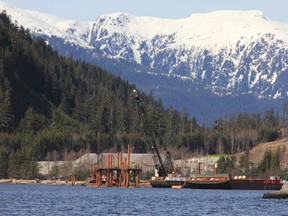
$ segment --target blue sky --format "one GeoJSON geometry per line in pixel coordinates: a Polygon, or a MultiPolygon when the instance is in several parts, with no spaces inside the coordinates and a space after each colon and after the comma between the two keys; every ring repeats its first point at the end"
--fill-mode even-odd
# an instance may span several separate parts
{"type": "Polygon", "coordinates": [[[270,19],[288,24],[288,0],[140,0],[63,0],[0,0],[8,3],[13,6],[47,13],[67,19],[71,19],[85,21],[91,21],[95,20],[97,16],[110,13],[119,12],[126,12],[138,16],[152,16],[162,18],[184,18],[194,13],[198,13],[209,12],[219,10],[258,10],[263,11],[266,16],[270,19]]]}

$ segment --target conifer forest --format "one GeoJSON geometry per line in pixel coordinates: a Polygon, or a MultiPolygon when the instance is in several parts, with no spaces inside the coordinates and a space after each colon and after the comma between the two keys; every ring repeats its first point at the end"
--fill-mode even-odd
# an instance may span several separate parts
{"type": "MultiPolygon", "coordinates": [[[[3,11],[0,15],[0,178],[21,178],[32,179],[38,176],[37,161],[46,160],[55,151],[59,160],[63,160],[65,153],[86,151],[96,153],[125,151],[129,143],[134,153],[144,153],[149,152],[149,148],[146,144],[137,110],[137,105],[132,91],[138,87],[94,65],[69,57],[62,57],[41,39],[31,37],[28,30],[11,22],[10,17],[3,11]]],[[[283,113],[276,113],[272,108],[262,113],[236,113],[230,116],[224,116],[218,119],[210,125],[199,124],[196,118],[189,115],[187,110],[176,110],[172,107],[165,108],[161,103],[153,98],[153,93],[147,94],[139,92],[149,120],[157,138],[160,150],[169,149],[171,153],[182,151],[194,154],[233,154],[253,148],[260,143],[280,139],[282,135],[280,131],[286,128],[288,105],[283,103],[283,113]]]]}

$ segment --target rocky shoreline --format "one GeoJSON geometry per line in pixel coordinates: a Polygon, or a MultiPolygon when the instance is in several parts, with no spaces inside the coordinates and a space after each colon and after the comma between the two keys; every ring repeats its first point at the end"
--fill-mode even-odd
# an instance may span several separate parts
{"type": "MultiPolygon", "coordinates": [[[[78,181],[72,182],[72,181],[54,180],[27,180],[9,179],[0,179],[0,184],[36,184],[51,185],[76,186],[86,186],[86,181],[78,181]]],[[[147,188],[151,187],[150,183],[148,181],[146,182],[140,182],[139,185],[140,188],[147,188]]]]}
{"type": "Polygon", "coordinates": [[[268,199],[285,199],[283,198],[287,199],[288,197],[288,182],[285,182],[282,187],[281,190],[268,193],[265,193],[263,196],[263,198],[268,199]]]}
{"type": "Polygon", "coordinates": [[[27,180],[9,179],[0,179],[0,184],[37,184],[54,185],[76,185],[83,186],[85,185],[85,181],[77,181],[73,182],[71,181],[55,180],[27,180]]]}
{"type": "MultiPolygon", "coordinates": [[[[73,181],[53,180],[27,180],[9,179],[0,179],[0,184],[38,184],[49,185],[78,186],[86,186],[86,181],[79,181],[71,182],[73,181]]],[[[270,192],[263,195],[263,198],[268,199],[279,199],[288,198],[288,182],[284,182],[283,186],[282,186],[281,190],[277,191],[270,192]]],[[[149,182],[147,181],[148,182],[143,182],[139,183],[139,187],[142,188],[150,188],[151,186],[149,182]]]]}

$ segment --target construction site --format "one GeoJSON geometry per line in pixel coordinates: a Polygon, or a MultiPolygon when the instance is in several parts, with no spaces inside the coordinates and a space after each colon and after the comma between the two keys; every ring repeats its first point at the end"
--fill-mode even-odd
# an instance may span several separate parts
{"type": "MultiPolygon", "coordinates": [[[[87,169],[92,177],[92,181],[91,186],[108,186],[127,187],[127,173],[130,176],[129,187],[133,187],[136,183],[133,179],[139,178],[141,173],[143,174],[148,173],[154,173],[154,169],[153,154],[120,153],[104,153],[102,154],[88,153],[73,161],[44,161],[38,162],[40,175],[49,176],[57,166],[60,170],[65,170],[65,173],[73,173],[74,170],[80,167],[83,169],[87,169]],[[105,177],[107,180],[107,174],[110,182],[105,181],[105,177]],[[99,181],[96,182],[96,173],[99,181]],[[118,182],[117,184],[115,181],[115,175],[118,182]],[[103,181],[100,182],[100,176],[103,181]]],[[[220,157],[194,157],[192,158],[177,160],[172,160],[173,163],[176,169],[181,175],[186,176],[199,173],[214,173],[215,164],[220,157]]],[[[164,161],[165,155],[161,155],[164,161]]],[[[141,182],[141,178],[137,180],[141,182]]],[[[63,176],[59,176],[60,179],[63,176]]]]}
{"type": "Polygon", "coordinates": [[[122,152],[119,152],[118,151],[116,161],[112,154],[107,154],[107,163],[105,164],[99,163],[101,164],[90,164],[90,177],[88,183],[87,181],[87,186],[94,186],[99,187],[104,186],[109,187],[113,186],[120,187],[139,187],[139,176],[141,169],[139,165],[135,164],[131,165],[130,160],[130,145],[128,145],[128,150],[127,157],[123,159],[122,152]]]}
{"type": "MultiPolygon", "coordinates": [[[[90,174],[86,185],[100,187],[104,186],[109,187],[115,186],[116,187],[139,187],[139,182],[140,172],[152,172],[155,177],[165,178],[167,176],[172,173],[177,173],[178,176],[186,176],[197,173],[215,172],[216,162],[219,158],[211,158],[207,157],[203,158],[195,158],[183,160],[172,160],[169,151],[166,151],[164,155],[160,154],[154,132],[148,120],[143,106],[136,90],[134,88],[133,93],[137,104],[140,122],[147,140],[147,144],[151,150],[152,154],[131,154],[130,149],[130,145],[128,145],[126,154],[122,153],[123,152],[100,154],[87,154],[83,156],[75,161],[60,161],[56,162],[47,161],[39,162],[39,169],[41,174],[48,176],[55,166],[58,166],[71,175],[76,168],[82,166],[85,170],[89,165],[90,174]]],[[[74,175],[72,180],[75,180],[74,175]]]]}

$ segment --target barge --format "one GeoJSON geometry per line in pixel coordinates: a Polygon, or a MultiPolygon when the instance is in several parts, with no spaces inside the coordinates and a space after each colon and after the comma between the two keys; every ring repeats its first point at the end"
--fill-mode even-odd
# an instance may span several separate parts
{"type": "Polygon", "coordinates": [[[280,190],[283,184],[279,177],[272,176],[268,179],[255,179],[247,178],[244,176],[236,176],[232,178],[229,174],[197,174],[190,177],[179,177],[153,178],[149,181],[152,187],[165,188],[172,188],[178,186],[182,188],[199,189],[215,189],[236,190],[280,190]]]}
{"type": "Polygon", "coordinates": [[[196,175],[192,175],[185,183],[183,187],[185,188],[198,189],[230,189],[229,182],[231,180],[229,175],[227,174],[219,174],[215,175],[207,174],[194,174],[196,175]]]}
{"type": "Polygon", "coordinates": [[[283,184],[281,180],[277,179],[249,179],[237,180],[233,179],[229,181],[229,183],[230,189],[247,190],[279,190],[282,188],[283,184]]]}

